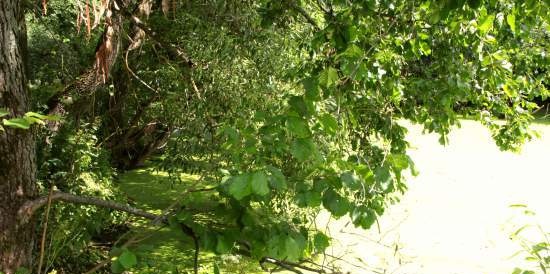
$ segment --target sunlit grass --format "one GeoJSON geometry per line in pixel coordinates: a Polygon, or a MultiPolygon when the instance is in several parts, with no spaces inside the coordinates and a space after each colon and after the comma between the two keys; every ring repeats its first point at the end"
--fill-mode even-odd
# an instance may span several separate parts
{"type": "MultiPolygon", "coordinates": [[[[139,263],[132,273],[146,274],[155,273],[192,273],[194,248],[192,239],[179,230],[168,227],[158,228],[149,226],[143,221],[139,221],[134,224],[133,231],[144,238],[129,249],[136,253],[139,263]]],[[[152,169],[142,169],[125,173],[119,179],[120,188],[127,193],[131,203],[134,203],[136,207],[159,214],[185,192],[190,186],[194,184],[199,177],[182,173],[180,177],[181,181],[173,182],[166,172],[159,172],[152,169]]],[[[214,264],[218,264],[223,273],[263,273],[257,262],[238,256],[225,256],[219,257],[210,252],[201,251],[199,261],[199,273],[213,273],[214,264]]],[[[199,186],[208,186],[205,182],[199,186]]]]}

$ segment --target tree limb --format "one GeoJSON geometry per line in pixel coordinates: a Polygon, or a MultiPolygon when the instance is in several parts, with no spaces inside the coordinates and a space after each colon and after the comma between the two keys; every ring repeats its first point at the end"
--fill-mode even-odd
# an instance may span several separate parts
{"type": "MultiPolygon", "coordinates": [[[[192,61],[185,53],[182,49],[176,46],[165,41],[158,35],[146,24],[139,18],[135,15],[125,9],[121,8],[119,11],[122,15],[130,20],[133,24],[139,28],[153,40],[153,42],[162,48],[167,51],[168,54],[172,60],[178,59],[182,59],[187,67],[191,68],[195,66],[195,65],[192,61]]],[[[118,3],[120,1],[114,1],[118,3]]]]}
{"type": "MultiPolygon", "coordinates": [[[[151,220],[159,220],[161,215],[150,213],[118,202],[105,200],[89,196],[80,196],[63,192],[56,191],[51,194],[51,201],[63,201],[76,204],[93,205],[100,207],[112,209],[129,213],[130,214],[151,220]]],[[[18,212],[21,223],[25,223],[28,222],[36,211],[48,203],[48,196],[43,196],[33,200],[29,201],[22,205],[18,212]]],[[[164,222],[167,220],[162,220],[160,221],[164,222]]]]}

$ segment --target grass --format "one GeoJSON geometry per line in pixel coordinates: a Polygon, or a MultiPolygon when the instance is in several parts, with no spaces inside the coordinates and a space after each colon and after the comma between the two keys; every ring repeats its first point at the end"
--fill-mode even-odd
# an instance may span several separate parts
{"type": "MultiPolygon", "coordinates": [[[[165,273],[192,273],[192,267],[194,248],[191,239],[178,229],[173,229],[166,227],[159,229],[155,227],[148,226],[145,221],[139,221],[134,223],[133,232],[143,235],[144,239],[129,249],[137,255],[138,263],[131,273],[140,274],[165,273]]],[[[120,188],[124,191],[132,202],[138,207],[153,213],[159,214],[193,183],[197,180],[196,176],[180,173],[180,182],[174,182],[176,178],[170,178],[167,173],[154,171],[150,169],[142,169],[125,173],[119,179],[120,188]]],[[[214,264],[218,264],[223,273],[263,273],[257,262],[234,256],[217,256],[211,252],[201,251],[199,262],[200,266],[199,273],[213,273],[214,264]]],[[[200,195],[190,195],[189,199],[201,199],[200,195]]]]}

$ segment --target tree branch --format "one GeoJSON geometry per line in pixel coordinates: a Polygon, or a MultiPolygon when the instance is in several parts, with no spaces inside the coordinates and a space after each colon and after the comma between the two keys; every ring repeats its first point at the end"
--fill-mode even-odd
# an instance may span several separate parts
{"type": "MultiPolygon", "coordinates": [[[[151,213],[120,203],[113,201],[103,200],[95,197],[87,196],[82,196],[56,191],[51,194],[51,201],[63,201],[76,204],[90,205],[117,210],[117,211],[121,211],[150,220],[157,220],[162,216],[151,213]]],[[[48,196],[43,196],[31,201],[29,201],[22,205],[18,212],[21,223],[27,223],[36,211],[48,203],[48,196]]],[[[164,222],[167,220],[162,220],[160,221],[164,222]]]]}
{"type": "Polygon", "coordinates": [[[306,21],[310,24],[318,31],[320,30],[320,28],[315,20],[308,14],[306,10],[297,3],[293,1],[289,3],[291,8],[292,8],[306,19],[306,21]]]}
{"type": "MultiPolygon", "coordinates": [[[[172,60],[179,58],[183,60],[187,67],[191,68],[195,66],[195,65],[192,61],[185,53],[182,49],[176,46],[165,41],[138,17],[123,8],[122,7],[119,11],[123,16],[127,18],[136,26],[140,29],[152,39],[155,44],[166,50],[168,54],[172,60]]],[[[115,0],[116,3],[120,2],[115,0]]]]}

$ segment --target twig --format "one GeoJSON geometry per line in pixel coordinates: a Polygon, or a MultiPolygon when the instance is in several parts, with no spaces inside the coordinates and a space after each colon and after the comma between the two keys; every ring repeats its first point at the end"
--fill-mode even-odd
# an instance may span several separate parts
{"type": "Polygon", "coordinates": [[[198,274],[198,267],[199,247],[199,243],[198,238],[192,229],[192,228],[184,224],[180,224],[180,227],[183,232],[187,235],[191,237],[193,240],[195,250],[194,257],[194,261],[193,266],[194,270],[194,274],[198,274]]]}
{"type": "Polygon", "coordinates": [[[40,246],[40,251],[39,262],[37,272],[39,274],[41,274],[44,257],[45,251],[45,245],[47,230],[48,223],[49,219],[49,215],[51,206],[53,190],[53,186],[51,186],[49,192],[47,202],[47,206],[46,210],[45,219],[43,224],[43,228],[40,246]]]}

